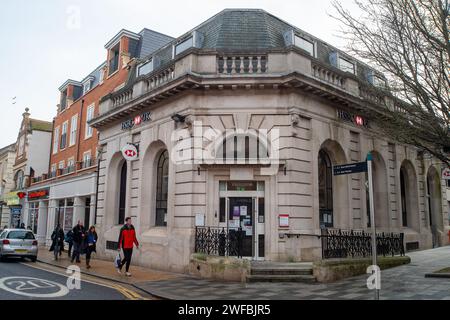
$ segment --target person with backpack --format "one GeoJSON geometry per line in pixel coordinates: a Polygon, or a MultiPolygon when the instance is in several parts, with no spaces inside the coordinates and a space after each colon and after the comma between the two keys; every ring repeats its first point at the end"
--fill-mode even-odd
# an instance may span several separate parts
{"type": "Polygon", "coordinates": [[[89,269],[91,268],[90,263],[91,256],[92,252],[96,252],[96,243],[98,239],[98,237],[94,226],[90,226],[89,231],[88,230],[85,243],[86,245],[86,250],[85,248],[86,254],[86,268],[89,269]]]}
{"type": "Polygon", "coordinates": [[[131,217],[127,217],[125,220],[125,225],[121,229],[119,234],[118,247],[118,251],[123,250],[124,258],[120,263],[117,268],[119,274],[122,274],[122,269],[123,265],[126,265],[126,276],[130,277],[132,275],[129,271],[129,267],[130,267],[133,250],[134,244],[139,250],[139,243],[136,237],[135,227],[131,223],[131,217]]]}
{"type": "Polygon", "coordinates": [[[72,253],[73,241],[73,231],[71,228],[66,234],[65,238],[65,242],[67,242],[69,246],[68,249],[68,257],[70,258],[72,253]]]}
{"type": "Polygon", "coordinates": [[[72,264],[76,259],[76,263],[80,263],[80,256],[82,249],[83,241],[85,241],[85,239],[86,233],[82,222],[78,221],[77,225],[72,229],[73,233],[73,251],[71,259],[72,264]]]}

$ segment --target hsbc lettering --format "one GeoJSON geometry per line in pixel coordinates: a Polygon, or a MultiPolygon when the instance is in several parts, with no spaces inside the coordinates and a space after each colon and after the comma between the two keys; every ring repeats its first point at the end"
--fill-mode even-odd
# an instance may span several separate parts
{"type": "Polygon", "coordinates": [[[339,119],[344,121],[349,122],[357,126],[362,126],[367,128],[369,127],[368,120],[363,117],[359,115],[354,115],[346,111],[341,110],[337,110],[337,115],[339,119]]]}
{"type": "Polygon", "coordinates": [[[127,120],[123,122],[122,123],[122,130],[127,130],[131,129],[135,126],[139,125],[144,122],[147,122],[151,120],[150,113],[151,112],[146,112],[142,114],[137,116],[132,119],[127,120]]]}

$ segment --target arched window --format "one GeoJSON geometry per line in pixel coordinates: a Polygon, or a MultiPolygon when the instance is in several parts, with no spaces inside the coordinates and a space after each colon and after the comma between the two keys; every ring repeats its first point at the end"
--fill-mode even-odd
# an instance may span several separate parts
{"type": "Polygon", "coordinates": [[[118,224],[123,224],[125,219],[126,203],[127,180],[127,163],[125,160],[121,167],[120,176],[120,180],[119,191],[120,189],[119,198],[119,207],[118,220],[118,224]]]}
{"type": "Polygon", "coordinates": [[[332,166],[331,161],[328,155],[324,150],[320,150],[318,158],[319,180],[319,202],[320,224],[321,228],[329,228],[333,227],[333,207],[332,166]]]}
{"type": "Polygon", "coordinates": [[[24,185],[24,172],[22,170],[18,170],[15,176],[15,189],[18,190],[23,189],[24,185]]]}
{"type": "Polygon", "coordinates": [[[400,173],[401,196],[402,219],[402,223],[403,227],[407,227],[408,225],[408,214],[407,209],[406,190],[407,186],[406,188],[405,172],[404,168],[401,168],[400,173]]]}
{"type": "Polygon", "coordinates": [[[157,161],[157,167],[156,200],[156,215],[155,226],[167,226],[167,221],[166,217],[167,213],[168,186],[169,168],[169,158],[168,151],[164,150],[160,155],[157,161]]]}

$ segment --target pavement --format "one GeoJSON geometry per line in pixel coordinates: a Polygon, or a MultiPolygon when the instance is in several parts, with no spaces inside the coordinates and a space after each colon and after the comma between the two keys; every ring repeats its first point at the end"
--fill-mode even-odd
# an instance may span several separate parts
{"type": "Polygon", "coordinates": [[[38,299],[67,300],[124,300],[130,298],[116,288],[81,279],[78,287],[75,281],[70,282],[75,286],[68,286],[68,276],[39,268],[35,263],[26,264],[17,259],[11,259],[0,263],[0,300],[34,300],[38,299]]]}
{"type": "MultiPolygon", "coordinates": [[[[105,261],[94,259],[90,262],[93,267],[88,271],[81,264],[82,272],[92,275],[132,285],[132,286],[159,298],[179,300],[309,300],[371,300],[374,296],[374,291],[368,289],[366,283],[369,275],[362,275],[327,284],[281,283],[243,283],[221,282],[195,278],[187,275],[170,273],[133,266],[132,270],[133,276],[129,278],[117,274],[112,261],[105,261]]],[[[425,278],[425,274],[450,266],[450,246],[433,249],[407,253],[411,258],[410,264],[381,271],[381,283],[380,300],[450,300],[450,279],[425,278]]],[[[50,253],[44,253],[42,249],[39,254],[39,260],[51,264],[62,266],[68,266],[71,262],[64,258],[57,261],[52,261],[53,257],[50,253]]]]}

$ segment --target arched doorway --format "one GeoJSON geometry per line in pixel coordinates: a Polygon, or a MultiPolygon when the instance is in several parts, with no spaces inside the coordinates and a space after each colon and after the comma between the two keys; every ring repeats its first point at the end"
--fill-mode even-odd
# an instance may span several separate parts
{"type": "Polygon", "coordinates": [[[119,190],[119,202],[118,215],[118,219],[117,223],[120,224],[124,224],[125,220],[126,206],[127,182],[127,162],[125,161],[124,160],[120,168],[119,190]]]}
{"type": "Polygon", "coordinates": [[[418,204],[417,177],[413,166],[411,162],[407,160],[404,160],[400,168],[400,188],[401,192],[400,196],[401,200],[401,225],[415,230],[418,232],[420,223],[418,204]]]}
{"type": "Polygon", "coordinates": [[[350,228],[349,219],[351,213],[349,205],[348,192],[349,187],[347,175],[333,176],[332,170],[332,166],[347,163],[346,157],[342,148],[338,142],[331,140],[326,140],[319,149],[318,158],[318,181],[319,203],[319,224],[320,228],[341,228],[346,229],[350,228]]]}
{"type": "MultiPolygon", "coordinates": [[[[383,229],[388,230],[390,226],[390,220],[389,211],[387,175],[386,166],[383,158],[379,152],[375,151],[371,151],[373,161],[372,162],[373,189],[374,193],[374,205],[375,227],[383,229]]],[[[367,203],[366,207],[367,219],[367,226],[370,227],[372,222],[370,219],[370,207],[368,203],[368,191],[366,187],[366,195],[367,203]]],[[[368,180],[368,176],[366,173],[366,183],[368,180]]]]}
{"type": "Polygon", "coordinates": [[[168,190],[169,168],[169,155],[167,149],[160,153],[157,159],[157,168],[156,191],[156,201],[155,222],[155,226],[167,226],[167,212],[168,190]]]}
{"type": "Polygon", "coordinates": [[[427,188],[428,210],[429,215],[428,219],[432,234],[432,242],[434,248],[441,245],[440,235],[443,229],[442,204],[441,193],[440,176],[437,170],[433,165],[428,169],[427,178],[427,188]]]}
{"type": "Polygon", "coordinates": [[[329,156],[324,150],[320,150],[318,158],[319,176],[319,204],[320,224],[321,228],[328,228],[333,227],[333,201],[332,170],[332,164],[329,156]]]}

